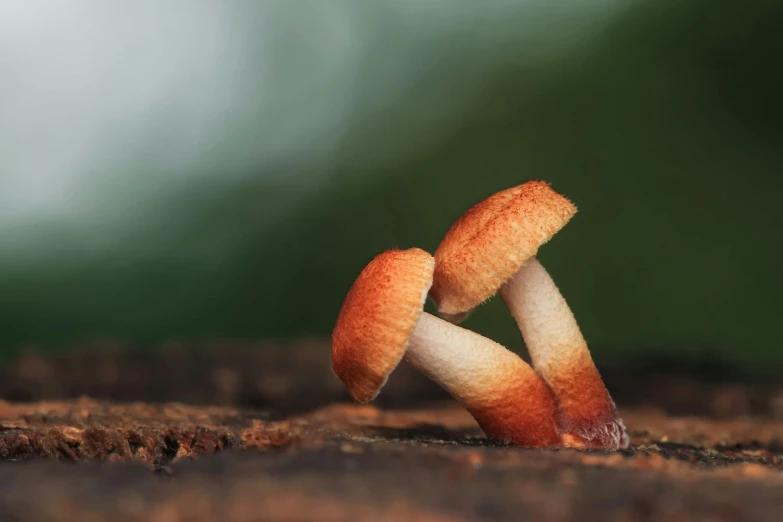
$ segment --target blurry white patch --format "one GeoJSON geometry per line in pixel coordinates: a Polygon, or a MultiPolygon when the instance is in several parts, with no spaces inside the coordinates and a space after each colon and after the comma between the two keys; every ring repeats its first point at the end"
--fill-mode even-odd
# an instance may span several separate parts
{"type": "Polygon", "coordinates": [[[117,239],[119,233],[143,220],[159,219],[169,200],[183,193],[228,191],[250,175],[289,185],[304,200],[347,164],[360,173],[399,160],[425,146],[458,118],[484,85],[483,73],[510,59],[534,61],[576,46],[615,0],[585,5],[575,0],[552,7],[544,0],[497,3],[491,9],[473,0],[401,1],[370,2],[345,0],[331,2],[276,0],[260,2],[189,0],[110,2],[103,0],[2,0],[0,6],[0,244],[15,238],[31,248],[36,241],[44,248],[57,238],[89,245],[117,239]]]}

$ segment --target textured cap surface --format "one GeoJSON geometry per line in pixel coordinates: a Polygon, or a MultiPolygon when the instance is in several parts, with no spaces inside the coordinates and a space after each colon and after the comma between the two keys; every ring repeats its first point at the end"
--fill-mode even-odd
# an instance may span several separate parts
{"type": "Polygon", "coordinates": [[[390,374],[397,366],[405,352],[408,340],[423,310],[424,303],[431,285],[434,267],[434,259],[428,252],[414,248],[406,250],[390,250],[375,257],[360,273],[347,295],[340,311],[332,336],[332,364],[334,372],[344,383],[355,400],[365,403],[375,398],[390,374]]]}
{"type": "Polygon", "coordinates": [[[460,314],[468,311],[493,296],[502,284],[512,277],[528,259],[536,254],[537,250],[565,225],[576,212],[576,208],[568,199],[554,191],[547,182],[531,181],[496,193],[473,207],[460,217],[449,230],[435,253],[436,263],[432,288],[430,294],[438,306],[439,312],[447,314],[460,314]]]}

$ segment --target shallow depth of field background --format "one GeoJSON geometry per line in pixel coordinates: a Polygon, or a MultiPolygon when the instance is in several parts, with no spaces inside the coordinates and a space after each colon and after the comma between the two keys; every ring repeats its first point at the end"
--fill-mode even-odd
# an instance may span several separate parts
{"type": "MultiPolygon", "coordinates": [[[[679,360],[722,360],[752,371],[783,369],[780,321],[783,311],[783,220],[779,211],[783,184],[783,77],[780,72],[783,14],[776,0],[736,3],[705,0],[476,1],[143,1],[113,5],[99,0],[67,3],[36,0],[12,0],[0,3],[0,351],[7,356],[25,348],[61,350],[93,339],[117,339],[148,347],[170,339],[325,337],[329,334],[341,302],[355,275],[382,248],[418,246],[433,252],[453,220],[474,203],[496,191],[538,177],[575,201],[580,213],[539,255],[572,307],[597,360],[620,361],[662,355],[679,360]]],[[[498,298],[476,312],[464,325],[521,351],[523,341],[498,298]]]]}

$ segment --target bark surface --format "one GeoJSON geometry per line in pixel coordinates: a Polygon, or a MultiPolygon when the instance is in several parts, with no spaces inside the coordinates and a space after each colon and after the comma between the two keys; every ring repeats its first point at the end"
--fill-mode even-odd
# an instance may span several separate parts
{"type": "Polygon", "coordinates": [[[380,395],[389,395],[380,407],[346,403],[339,383],[329,372],[323,344],[305,342],[281,357],[261,348],[225,347],[196,351],[161,351],[156,355],[114,350],[48,357],[27,355],[7,365],[0,387],[10,401],[0,403],[0,521],[99,521],[402,520],[623,520],[776,520],[783,511],[783,389],[774,385],[704,383],[696,379],[662,374],[607,378],[631,437],[630,449],[612,453],[509,448],[490,444],[465,411],[403,365],[380,395]],[[97,398],[72,398],[85,393],[97,398]]]}

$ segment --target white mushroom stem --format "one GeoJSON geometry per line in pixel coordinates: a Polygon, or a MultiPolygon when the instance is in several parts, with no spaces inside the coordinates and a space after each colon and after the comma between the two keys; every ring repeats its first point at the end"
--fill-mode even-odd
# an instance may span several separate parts
{"type": "Polygon", "coordinates": [[[543,380],[527,363],[498,343],[425,312],[420,317],[409,339],[405,359],[425,375],[440,385],[468,409],[488,437],[496,442],[526,446],[546,447],[561,444],[555,421],[555,404],[552,392],[543,380]]]}
{"type": "Polygon", "coordinates": [[[558,421],[563,442],[566,446],[581,447],[619,448],[627,446],[628,438],[622,422],[619,418],[614,404],[594,364],[583,336],[568,305],[550,276],[536,258],[531,258],[520,269],[500,290],[502,296],[521,330],[535,369],[539,372],[554,392],[558,405],[558,421]]]}
{"type": "Polygon", "coordinates": [[[523,336],[534,366],[550,385],[556,384],[556,376],[573,371],[573,365],[588,360],[592,360],[585,340],[570,308],[549,274],[535,257],[531,257],[515,275],[500,288],[500,293],[514,318],[523,336]]]}
{"type": "Polygon", "coordinates": [[[499,379],[509,372],[517,371],[521,364],[528,366],[518,356],[499,344],[470,330],[456,326],[449,322],[423,311],[409,339],[405,359],[425,375],[440,385],[460,402],[467,403],[485,398],[488,390],[497,387],[499,379]]]}

